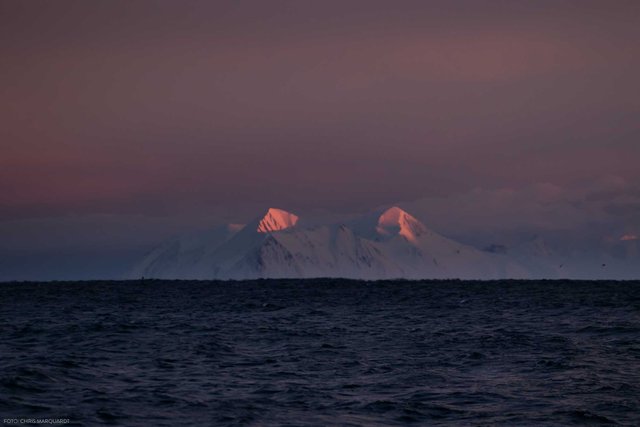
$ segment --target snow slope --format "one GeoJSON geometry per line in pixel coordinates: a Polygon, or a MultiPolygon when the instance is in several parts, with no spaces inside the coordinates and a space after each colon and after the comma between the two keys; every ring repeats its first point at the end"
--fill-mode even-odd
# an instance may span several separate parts
{"type": "Polygon", "coordinates": [[[198,235],[185,237],[166,242],[147,255],[133,270],[131,277],[148,277],[174,279],[222,279],[340,277],[372,280],[398,278],[473,278],[486,279],[527,276],[526,270],[506,256],[484,252],[446,238],[430,230],[414,217],[396,206],[381,212],[374,212],[348,224],[338,224],[309,228],[298,227],[298,216],[280,209],[272,208],[245,226],[226,226],[198,235]]]}
{"type": "Polygon", "coordinates": [[[506,250],[506,254],[527,269],[531,278],[540,279],[555,279],[564,278],[594,280],[598,279],[625,280],[637,279],[640,275],[640,241],[628,237],[624,235],[619,238],[595,238],[591,236],[580,239],[573,238],[549,240],[540,236],[523,241],[506,250]]]}
{"type": "Polygon", "coordinates": [[[429,229],[414,217],[397,207],[393,207],[382,212],[374,212],[355,222],[352,226],[362,237],[381,243],[387,257],[402,267],[402,278],[479,278],[486,279],[512,277],[527,277],[526,271],[508,257],[497,254],[491,254],[446,238],[429,229]]]}

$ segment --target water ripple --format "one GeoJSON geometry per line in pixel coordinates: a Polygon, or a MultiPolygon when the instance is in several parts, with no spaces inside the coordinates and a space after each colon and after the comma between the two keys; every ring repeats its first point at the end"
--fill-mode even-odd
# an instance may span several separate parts
{"type": "Polygon", "coordinates": [[[477,282],[443,281],[374,283],[332,280],[240,282],[187,282],[169,281],[58,283],[11,283],[0,285],[0,408],[3,418],[69,418],[73,425],[173,426],[177,425],[372,426],[416,424],[473,426],[640,425],[640,282],[477,282]]]}

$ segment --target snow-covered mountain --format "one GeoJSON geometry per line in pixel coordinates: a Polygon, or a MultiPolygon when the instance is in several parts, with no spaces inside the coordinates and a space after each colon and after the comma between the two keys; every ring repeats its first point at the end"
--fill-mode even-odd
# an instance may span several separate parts
{"type": "Polygon", "coordinates": [[[146,277],[175,279],[231,279],[337,277],[364,279],[418,278],[474,278],[483,279],[528,277],[528,271],[508,256],[479,250],[446,238],[430,230],[418,220],[400,208],[394,207],[380,212],[375,212],[346,224],[336,224],[307,228],[299,227],[299,217],[283,210],[272,208],[247,225],[229,225],[204,233],[177,238],[161,245],[146,256],[131,273],[132,278],[146,277]]]}
{"type": "Polygon", "coordinates": [[[511,258],[526,269],[530,277],[536,279],[555,279],[562,278],[594,280],[599,279],[627,280],[640,278],[640,240],[634,235],[623,235],[617,238],[609,237],[604,238],[595,236],[559,236],[543,237],[538,235],[532,238],[526,239],[508,248],[501,245],[493,245],[488,249],[494,252],[498,250],[511,258]]]}

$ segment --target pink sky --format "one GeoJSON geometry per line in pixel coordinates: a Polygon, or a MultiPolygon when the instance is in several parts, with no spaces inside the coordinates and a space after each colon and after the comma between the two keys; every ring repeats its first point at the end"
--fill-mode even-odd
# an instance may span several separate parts
{"type": "Polygon", "coordinates": [[[0,81],[2,133],[0,144],[0,217],[16,219],[47,215],[178,212],[222,204],[232,211],[250,203],[336,210],[366,209],[382,204],[471,190],[476,187],[514,187],[544,181],[560,184],[578,183],[603,175],[617,175],[633,181],[639,178],[640,145],[638,79],[640,72],[640,7],[637,2],[544,1],[531,3],[462,1],[458,2],[321,2],[313,4],[294,2],[158,3],[131,2],[43,4],[6,3],[1,7],[0,46],[5,63],[0,81]]]}
{"type": "MultiPolygon", "coordinates": [[[[636,1],[542,1],[530,2],[462,0],[458,1],[186,2],[3,2],[0,8],[0,169],[0,230],[29,230],[37,219],[43,230],[78,230],[69,224],[77,217],[80,229],[97,218],[117,218],[116,224],[140,224],[162,216],[166,231],[227,220],[247,220],[259,209],[277,205],[305,216],[344,216],[398,203],[414,207],[414,213],[444,229],[454,227],[438,218],[456,218],[466,229],[483,228],[482,215],[443,215],[451,207],[474,202],[478,210],[495,212],[494,218],[506,218],[519,210],[496,202],[496,195],[511,190],[515,202],[543,184],[560,188],[565,202],[544,224],[563,223],[574,205],[592,206],[584,201],[607,176],[625,183],[612,205],[598,205],[597,212],[625,212],[622,221],[634,216],[640,179],[640,3],[636,1]]],[[[541,206],[536,199],[520,217],[535,221],[541,206]]]]}

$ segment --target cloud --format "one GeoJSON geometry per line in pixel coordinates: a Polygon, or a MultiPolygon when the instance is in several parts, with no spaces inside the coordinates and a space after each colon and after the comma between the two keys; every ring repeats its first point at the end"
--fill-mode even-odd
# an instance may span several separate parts
{"type": "Polygon", "coordinates": [[[457,235],[502,232],[517,230],[543,231],[584,229],[594,225],[611,229],[628,230],[637,229],[640,225],[640,186],[617,176],[610,176],[599,179],[588,184],[569,186],[561,186],[551,183],[539,183],[517,188],[506,188],[490,189],[480,188],[446,197],[432,197],[402,204],[409,210],[413,212],[436,230],[457,235]]]}

